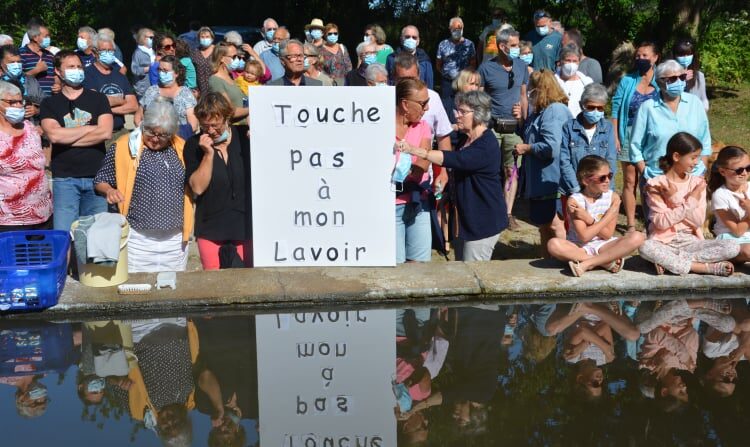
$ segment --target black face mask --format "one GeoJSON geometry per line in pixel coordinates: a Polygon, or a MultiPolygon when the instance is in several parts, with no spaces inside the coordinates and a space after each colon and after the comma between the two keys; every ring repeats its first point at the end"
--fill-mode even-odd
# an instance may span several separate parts
{"type": "Polygon", "coordinates": [[[637,71],[641,74],[644,74],[649,71],[652,66],[651,62],[649,60],[645,59],[637,59],[635,62],[635,67],[637,71]]]}

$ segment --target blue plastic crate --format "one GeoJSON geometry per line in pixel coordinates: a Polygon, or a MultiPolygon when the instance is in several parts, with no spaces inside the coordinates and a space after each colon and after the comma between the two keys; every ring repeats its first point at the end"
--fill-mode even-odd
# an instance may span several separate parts
{"type": "Polygon", "coordinates": [[[16,311],[44,309],[55,305],[63,291],[66,278],[68,254],[70,243],[70,238],[68,232],[56,230],[35,230],[0,233],[0,311],[16,311]]]}

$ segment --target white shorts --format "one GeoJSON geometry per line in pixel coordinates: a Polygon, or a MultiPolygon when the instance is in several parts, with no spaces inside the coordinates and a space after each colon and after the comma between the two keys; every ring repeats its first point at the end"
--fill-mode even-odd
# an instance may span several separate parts
{"type": "Polygon", "coordinates": [[[171,231],[148,231],[138,232],[131,227],[128,245],[128,273],[144,272],[185,271],[188,257],[188,245],[183,243],[181,230],[175,233],[171,231]]]}
{"type": "Polygon", "coordinates": [[[587,254],[591,256],[595,256],[599,254],[599,249],[603,246],[617,239],[617,237],[613,237],[607,240],[600,240],[602,239],[591,241],[580,248],[585,250],[587,254]]]}

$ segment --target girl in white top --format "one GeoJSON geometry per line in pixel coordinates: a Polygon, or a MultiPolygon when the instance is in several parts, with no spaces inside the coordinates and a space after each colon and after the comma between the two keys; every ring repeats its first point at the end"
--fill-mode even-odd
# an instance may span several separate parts
{"type": "Polygon", "coordinates": [[[714,164],[715,168],[712,173],[709,184],[709,189],[712,193],[712,208],[717,220],[714,229],[717,239],[729,239],[737,241],[741,248],[739,255],[732,261],[741,262],[750,262],[750,190],[748,182],[750,175],[750,158],[743,148],[735,146],[727,146],[721,150],[714,164]]]}
{"type": "Polygon", "coordinates": [[[601,266],[612,273],[617,273],[622,269],[625,257],[642,245],[646,237],[642,232],[631,232],[620,238],[613,236],[619,212],[620,200],[619,195],[610,189],[610,183],[613,177],[606,159],[595,155],[590,155],[581,159],[576,173],[581,192],[569,197],[566,204],[567,218],[569,226],[568,239],[554,238],[550,240],[547,247],[550,254],[558,260],[567,261],[574,276],[581,276],[587,271],[601,266]]]}

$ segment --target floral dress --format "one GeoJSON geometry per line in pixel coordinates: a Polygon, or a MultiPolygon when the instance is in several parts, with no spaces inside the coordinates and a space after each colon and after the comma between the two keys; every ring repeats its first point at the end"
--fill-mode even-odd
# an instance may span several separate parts
{"type": "Polygon", "coordinates": [[[332,53],[324,44],[320,49],[320,55],[323,71],[335,80],[340,81],[338,85],[343,85],[343,80],[348,72],[352,70],[353,66],[346,47],[342,44],[338,44],[339,49],[336,53],[332,53]]]}

